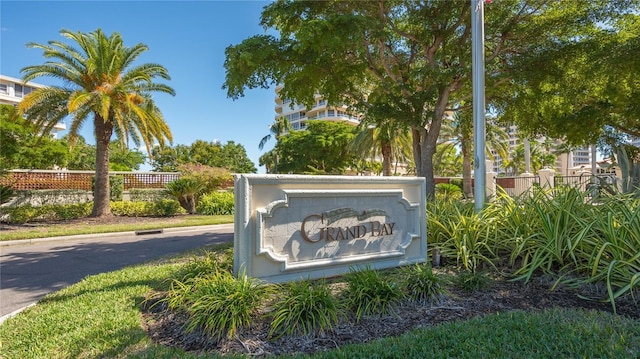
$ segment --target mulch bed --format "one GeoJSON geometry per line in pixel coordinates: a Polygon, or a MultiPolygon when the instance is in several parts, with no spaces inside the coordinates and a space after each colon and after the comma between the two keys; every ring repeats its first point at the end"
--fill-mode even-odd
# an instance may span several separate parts
{"type": "MultiPolygon", "coordinates": [[[[357,323],[342,323],[329,332],[303,336],[299,335],[285,336],[279,339],[272,339],[268,337],[269,324],[266,320],[258,319],[248,328],[241,329],[233,339],[222,338],[218,340],[197,330],[187,334],[184,330],[186,317],[167,308],[160,295],[153,300],[147,301],[144,308],[143,325],[154,342],[167,346],[180,348],[187,351],[209,352],[219,354],[277,355],[302,353],[306,354],[338,348],[346,344],[369,342],[377,338],[396,336],[415,328],[434,326],[442,323],[465,320],[478,316],[516,310],[535,311],[557,307],[570,308],[579,308],[612,312],[611,304],[581,299],[575,291],[562,287],[551,290],[553,283],[542,279],[534,279],[526,284],[504,280],[497,280],[487,289],[479,291],[469,292],[451,289],[440,304],[429,306],[410,304],[405,304],[396,309],[396,315],[363,319],[357,323]]],[[[640,319],[640,303],[629,299],[617,302],[617,314],[640,319]]]]}

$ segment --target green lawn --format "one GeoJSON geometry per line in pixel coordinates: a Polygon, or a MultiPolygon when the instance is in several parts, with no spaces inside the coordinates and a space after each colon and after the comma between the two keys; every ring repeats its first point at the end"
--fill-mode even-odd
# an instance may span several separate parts
{"type": "MultiPolygon", "coordinates": [[[[8,320],[0,326],[1,358],[83,358],[106,357],[131,358],[193,358],[216,357],[208,353],[186,353],[178,349],[169,348],[153,343],[142,327],[142,304],[152,291],[166,290],[170,283],[169,279],[179,276],[186,262],[183,257],[134,266],[113,272],[88,277],[79,283],[47,296],[37,305],[8,320]]],[[[311,357],[320,358],[581,358],[637,358],[640,354],[640,325],[637,321],[607,313],[573,310],[556,309],[532,313],[524,312],[499,313],[466,321],[450,323],[414,330],[401,336],[376,340],[366,344],[348,345],[333,351],[318,353],[311,357]]],[[[227,244],[216,248],[222,250],[232,246],[227,244]]]]}
{"type": "Polygon", "coordinates": [[[217,215],[213,216],[205,215],[182,215],[180,216],[165,218],[154,218],[152,222],[141,221],[140,223],[133,225],[129,223],[125,224],[111,223],[113,224],[77,224],[67,224],[63,223],[55,225],[41,226],[35,226],[30,229],[23,229],[12,231],[4,231],[0,237],[1,241],[42,238],[49,237],[89,234],[130,231],[144,230],[162,228],[198,226],[233,223],[233,215],[217,215]]]}

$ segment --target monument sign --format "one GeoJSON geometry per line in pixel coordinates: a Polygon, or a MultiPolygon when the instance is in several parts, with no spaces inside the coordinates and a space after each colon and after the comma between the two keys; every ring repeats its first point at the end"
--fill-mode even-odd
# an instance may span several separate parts
{"type": "Polygon", "coordinates": [[[249,276],[274,282],[335,276],[347,272],[352,267],[368,266],[378,269],[398,266],[426,261],[427,246],[426,239],[425,183],[423,178],[409,177],[315,176],[285,175],[243,175],[235,175],[235,204],[234,273],[243,271],[249,276]]]}

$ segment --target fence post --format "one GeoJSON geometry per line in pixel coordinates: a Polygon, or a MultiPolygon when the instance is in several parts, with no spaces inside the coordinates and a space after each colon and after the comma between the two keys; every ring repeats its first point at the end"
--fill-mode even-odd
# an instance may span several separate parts
{"type": "Polygon", "coordinates": [[[486,176],[486,184],[485,182],[486,190],[486,197],[490,202],[496,195],[496,179],[497,173],[493,171],[493,166],[492,161],[488,160],[485,167],[487,169],[486,176]]]}
{"type": "Polygon", "coordinates": [[[544,168],[540,170],[539,169],[538,174],[540,178],[540,184],[541,188],[553,189],[554,187],[554,176],[555,172],[553,169],[549,168],[544,168]]]}

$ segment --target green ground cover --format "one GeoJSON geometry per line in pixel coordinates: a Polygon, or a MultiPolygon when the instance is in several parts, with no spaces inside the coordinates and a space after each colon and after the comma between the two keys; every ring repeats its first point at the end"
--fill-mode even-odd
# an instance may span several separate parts
{"type": "Polygon", "coordinates": [[[7,229],[0,232],[0,241],[41,238],[74,235],[104,233],[142,230],[210,225],[220,224],[233,223],[233,215],[180,215],[173,217],[159,217],[151,219],[143,217],[136,218],[122,217],[116,216],[101,223],[90,222],[85,223],[81,220],[68,221],[55,224],[38,224],[7,229]]]}
{"type": "MultiPolygon", "coordinates": [[[[169,290],[173,279],[184,278],[187,272],[209,268],[211,257],[204,257],[205,262],[194,262],[186,258],[193,258],[193,253],[183,257],[167,259],[88,277],[79,283],[47,296],[37,305],[6,321],[0,327],[0,341],[3,358],[82,358],[105,357],[130,358],[199,358],[218,357],[214,354],[186,352],[153,343],[142,326],[142,308],[151,292],[169,290]]],[[[335,358],[551,358],[563,357],[636,358],[640,353],[640,322],[608,313],[579,310],[553,309],[536,312],[505,312],[472,319],[413,330],[400,336],[375,340],[365,344],[347,345],[336,350],[298,357],[335,358]]],[[[227,257],[231,244],[210,249],[227,257]]]]}

